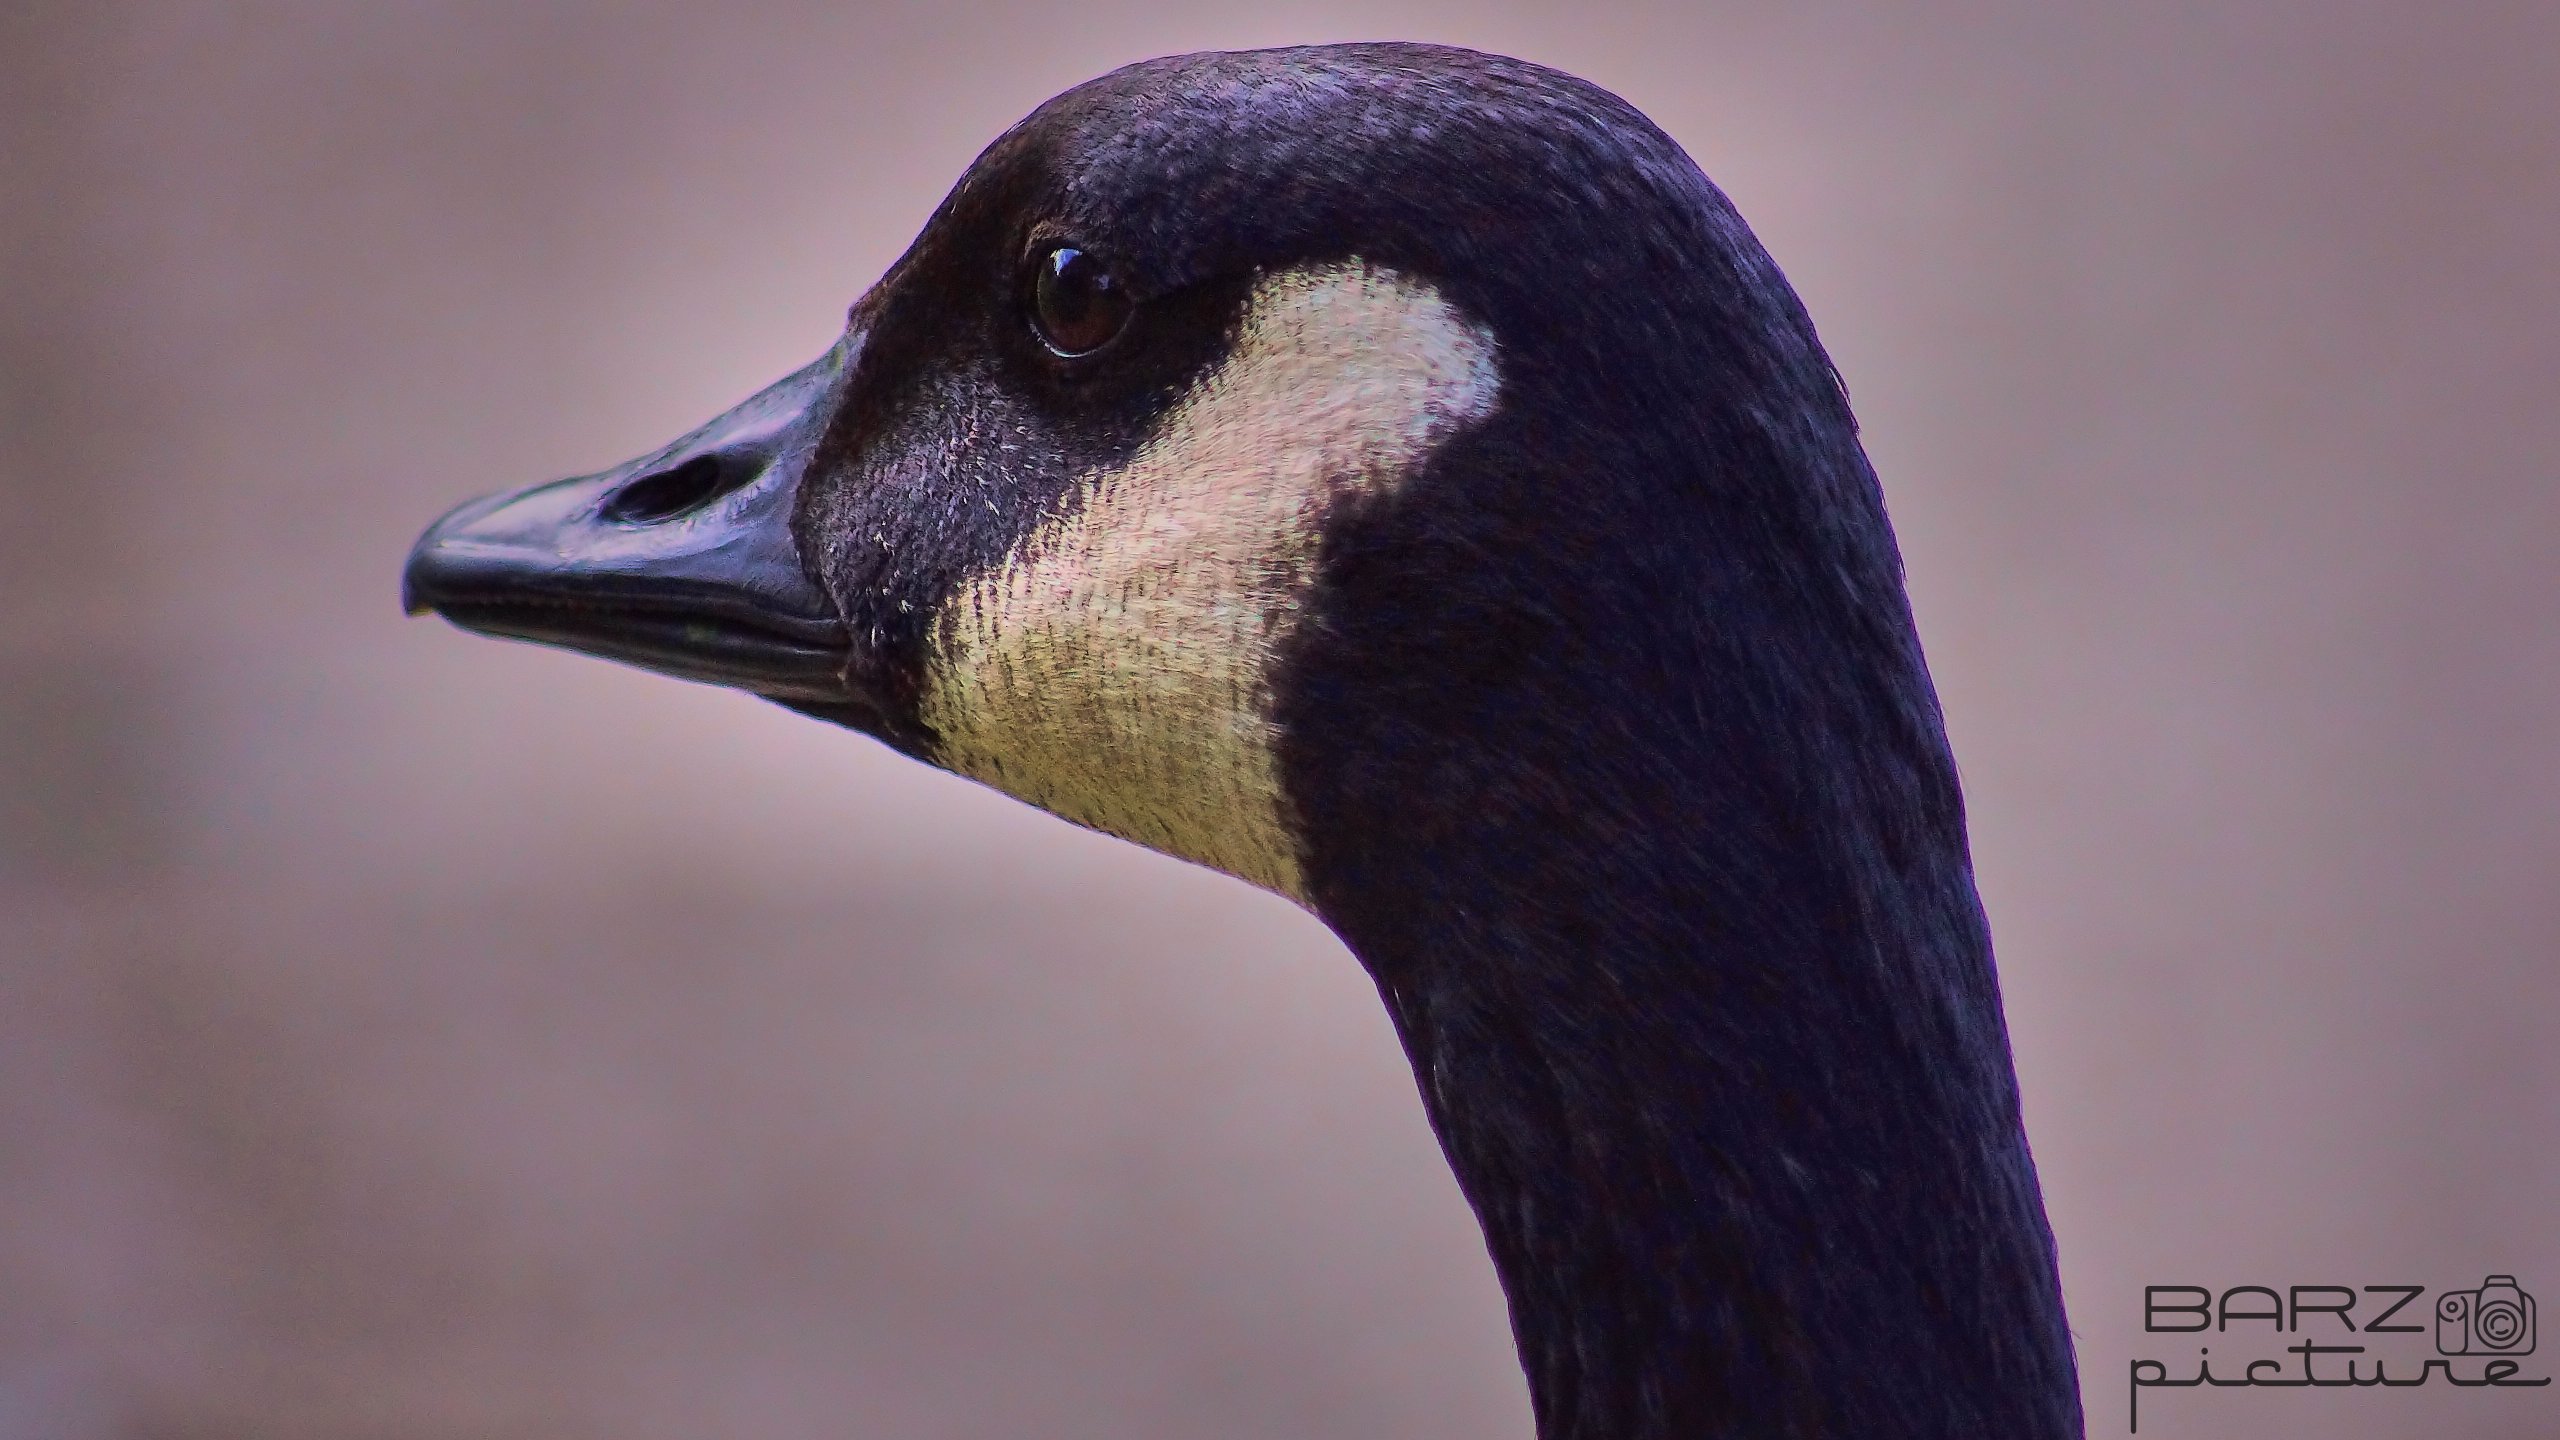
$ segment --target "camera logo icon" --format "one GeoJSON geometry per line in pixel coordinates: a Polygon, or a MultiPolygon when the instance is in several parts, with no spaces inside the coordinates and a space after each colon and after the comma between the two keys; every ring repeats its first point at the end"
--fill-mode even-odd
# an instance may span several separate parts
{"type": "Polygon", "coordinates": [[[2476,1290],[2443,1292],[2436,1307],[2436,1344],[2440,1353],[2447,1356],[2515,1356],[2533,1353],[2536,1342],[2536,1305],[2533,1295],[2521,1290],[2512,1276],[2490,1274],[2476,1290]]]}

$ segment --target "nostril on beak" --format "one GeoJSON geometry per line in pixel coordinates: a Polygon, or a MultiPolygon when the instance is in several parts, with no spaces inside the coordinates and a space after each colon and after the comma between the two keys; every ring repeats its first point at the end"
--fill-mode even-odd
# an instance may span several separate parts
{"type": "Polygon", "coordinates": [[[626,524],[651,524],[673,519],[698,509],[751,483],[764,470],[759,456],[706,454],[629,482],[604,502],[599,512],[603,519],[626,524]]]}

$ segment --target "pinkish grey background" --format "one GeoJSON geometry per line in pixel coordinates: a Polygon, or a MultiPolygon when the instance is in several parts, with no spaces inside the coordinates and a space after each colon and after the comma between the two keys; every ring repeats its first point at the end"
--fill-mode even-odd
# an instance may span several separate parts
{"type": "MultiPolygon", "coordinates": [[[[1497,1291],[1364,978],[1316,923],[1235,883],[1093,837],[759,703],[400,619],[395,574],[410,536],[448,503],[650,447],[815,352],[981,144],[1045,96],[1120,61],[1177,49],[1381,35],[1454,40],[1552,62],[1612,86],[1658,118],[1732,192],[1805,294],[1861,404],[1970,786],[1977,850],[2099,1436],[2121,1435],[2128,1360],[2193,1350],[2137,1331],[2145,1283],[2472,1283],[2494,1270],[2560,1295],[2560,7],[2307,0],[2129,5],[1255,5],[17,4],[0,11],[0,1434],[6,1440],[533,1437],[1514,1437],[1528,1430],[1497,1291]]],[[[2560,1392],[2453,1392],[2191,1392],[2155,1399],[2145,1436],[2491,1437],[2560,1433],[2560,1392]]]]}

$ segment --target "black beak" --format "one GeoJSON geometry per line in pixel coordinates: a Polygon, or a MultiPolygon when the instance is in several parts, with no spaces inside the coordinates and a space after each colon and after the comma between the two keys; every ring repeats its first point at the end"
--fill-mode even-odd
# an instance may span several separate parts
{"type": "Polygon", "coordinates": [[[436,613],[467,630],[568,648],[683,678],[736,687],[821,715],[870,708],[847,688],[848,638],[835,607],[805,569],[791,526],[796,496],[856,344],[851,340],[668,447],[612,470],[468,502],[431,525],[408,556],[402,603],[410,614],[436,613]]]}

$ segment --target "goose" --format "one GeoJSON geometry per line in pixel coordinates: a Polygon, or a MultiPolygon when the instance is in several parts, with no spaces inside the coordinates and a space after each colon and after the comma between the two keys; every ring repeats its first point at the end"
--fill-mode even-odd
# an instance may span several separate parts
{"type": "Polygon", "coordinates": [[[404,605],[476,632],[561,647],[762,696],[1091,827],[1278,892],[1324,921],[1374,980],[1503,1287],[1540,1440],[2079,1436],[2080,1407],[2052,1240],[2028,1146],[1956,774],[1883,505],[1841,382],[1796,295],[1728,201],[1675,142],[1617,95],[1546,67],[1453,48],[1395,43],[1185,55],[1133,64],[1052,98],[982,152],[819,359],[669,445],[608,471],[468,502],[431,526],[406,561],[404,605]]]}

